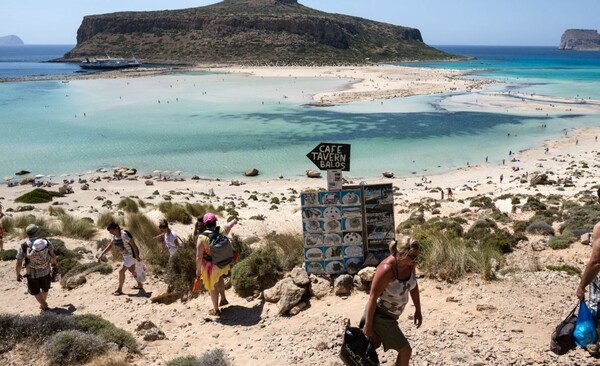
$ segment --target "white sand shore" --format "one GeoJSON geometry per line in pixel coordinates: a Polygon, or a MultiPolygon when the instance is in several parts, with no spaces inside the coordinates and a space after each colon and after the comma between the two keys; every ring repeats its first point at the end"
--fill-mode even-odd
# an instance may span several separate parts
{"type": "MultiPolygon", "coordinates": [[[[130,296],[108,297],[116,284],[116,270],[110,276],[93,275],[85,285],[71,291],[53,287],[49,299],[50,305],[62,308],[75,307],[75,314],[95,313],[132,332],[142,320],[151,319],[167,334],[167,340],[147,343],[140,356],[131,362],[138,365],[160,365],[177,356],[201,354],[216,347],[222,348],[235,365],[310,365],[315,364],[336,365],[343,318],[348,317],[357,323],[368,295],[359,292],[346,299],[331,295],[321,300],[313,300],[309,308],[295,317],[278,317],[274,304],[261,304],[259,300],[248,301],[229,292],[231,305],[219,323],[206,317],[211,299],[204,295],[187,303],[178,302],[169,306],[153,304],[128,289],[130,296]]],[[[528,271],[490,283],[471,278],[454,285],[425,279],[420,282],[425,324],[417,331],[410,325],[410,305],[400,321],[413,345],[416,364],[446,365],[453,364],[505,364],[505,360],[516,357],[525,364],[565,365],[588,364],[592,361],[584,351],[576,350],[558,360],[547,352],[550,332],[573,305],[578,278],[551,271],[528,271]],[[482,305],[492,305],[491,310],[479,310],[482,305]]],[[[395,224],[408,218],[410,204],[428,198],[439,202],[441,216],[460,215],[474,197],[481,195],[496,197],[505,194],[543,195],[558,194],[572,199],[582,191],[592,192],[598,188],[597,168],[600,164],[600,128],[571,130],[566,136],[507,158],[505,165],[485,164],[471,166],[447,173],[427,176],[428,185],[419,186],[422,176],[368,179],[367,183],[389,182],[398,188],[395,200],[395,224]],[[519,179],[524,174],[531,175],[544,172],[552,179],[572,177],[574,187],[551,185],[532,187],[519,179]],[[439,192],[431,192],[432,187],[453,188],[454,200],[440,200],[439,192]]],[[[163,200],[162,195],[169,194],[175,202],[209,203],[218,206],[234,202],[241,219],[234,231],[244,238],[255,235],[261,237],[272,231],[301,233],[300,200],[282,203],[277,210],[271,210],[270,197],[289,197],[309,188],[326,188],[325,179],[288,179],[266,180],[259,178],[242,178],[243,186],[231,185],[229,181],[155,181],[153,186],[145,186],[144,179],[91,182],[89,190],[81,190],[79,184],[73,184],[74,193],[58,199],[62,207],[75,216],[96,218],[104,209],[101,204],[108,199],[117,204],[123,196],[137,197],[156,206],[163,200]],[[247,198],[254,192],[263,200],[254,201],[247,198]],[[258,214],[265,216],[265,221],[249,219],[258,214]]],[[[406,94],[439,93],[481,88],[480,82],[458,79],[459,72],[392,67],[378,66],[364,69],[348,68],[229,69],[233,72],[245,72],[260,76],[315,77],[325,75],[356,80],[347,91],[315,95],[316,100],[330,103],[391,97],[406,94]]],[[[533,252],[527,242],[507,258],[507,265],[529,270],[533,265],[543,268],[547,264],[567,264],[583,267],[590,249],[576,242],[569,250],[533,252]]],[[[0,274],[5,280],[0,285],[0,313],[38,314],[34,301],[14,279],[14,262],[0,262],[0,274]]],[[[531,97],[525,102],[501,93],[477,98],[474,105],[485,110],[517,108],[534,113],[542,104],[546,114],[550,104],[571,103],[553,98],[531,97]]],[[[31,190],[30,186],[9,187],[0,184],[0,201],[10,216],[18,216],[16,197],[31,190]]],[[[591,101],[571,107],[579,113],[598,113],[598,102],[591,101]]],[[[166,285],[152,276],[146,288],[155,295],[166,291],[166,285]]],[[[96,247],[93,242],[65,239],[68,247],[96,247]]],[[[49,204],[40,204],[27,213],[46,217],[49,204]]],[[[173,228],[183,237],[192,232],[192,225],[175,224],[173,228]]],[[[21,238],[5,237],[5,249],[17,248],[21,238]]],[[[161,213],[150,204],[145,213],[158,223],[161,213]]],[[[510,214],[512,206],[509,199],[495,203],[502,210],[510,214]]],[[[526,219],[531,213],[517,211],[512,217],[526,219]]],[[[389,364],[395,357],[392,351],[382,356],[389,364]]],[[[108,234],[101,230],[97,238],[107,238],[108,234]]]]}

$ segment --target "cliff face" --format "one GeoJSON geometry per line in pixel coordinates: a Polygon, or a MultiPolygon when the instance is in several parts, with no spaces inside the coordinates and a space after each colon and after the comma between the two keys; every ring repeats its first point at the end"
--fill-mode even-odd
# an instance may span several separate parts
{"type": "Polygon", "coordinates": [[[250,64],[278,63],[282,64],[345,63],[363,63],[368,60],[377,62],[424,59],[444,59],[452,56],[425,45],[418,29],[409,28],[371,21],[360,18],[321,12],[302,6],[295,0],[227,0],[221,3],[199,8],[169,11],[116,13],[83,17],[83,21],[77,32],[77,46],[65,55],[64,59],[79,59],[107,54],[127,57],[133,54],[144,61],[165,62],[208,62],[250,64]]]}
{"type": "Polygon", "coordinates": [[[559,49],[566,50],[587,50],[596,51],[600,50],[600,34],[595,30],[571,29],[565,31],[561,38],[559,49]]]}

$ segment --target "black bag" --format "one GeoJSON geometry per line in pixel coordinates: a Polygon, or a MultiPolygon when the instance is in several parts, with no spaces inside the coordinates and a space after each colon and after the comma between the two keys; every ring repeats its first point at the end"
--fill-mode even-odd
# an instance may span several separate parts
{"type": "Polygon", "coordinates": [[[223,268],[229,264],[233,262],[233,248],[231,243],[228,237],[220,232],[220,227],[217,226],[213,231],[208,230],[203,233],[203,235],[208,237],[209,239],[210,256],[204,256],[205,260],[212,262],[218,266],[219,268],[223,268]]]}
{"type": "Polygon", "coordinates": [[[576,347],[573,337],[574,332],[577,320],[577,315],[574,314],[578,306],[578,303],[564,320],[557,326],[551,336],[550,350],[558,355],[563,355],[576,347]]]}
{"type": "Polygon", "coordinates": [[[350,326],[350,322],[347,321],[343,337],[343,343],[340,352],[340,357],[346,366],[379,366],[379,360],[375,348],[370,339],[368,339],[360,328],[350,326]]]}

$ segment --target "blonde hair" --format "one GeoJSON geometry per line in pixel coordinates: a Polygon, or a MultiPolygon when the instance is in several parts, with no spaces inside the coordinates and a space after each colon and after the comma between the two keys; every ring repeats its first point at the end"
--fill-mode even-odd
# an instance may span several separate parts
{"type": "Polygon", "coordinates": [[[406,255],[408,253],[412,250],[420,251],[420,244],[418,240],[410,236],[404,235],[396,240],[392,240],[389,245],[389,251],[393,254],[397,253],[402,255],[406,255]]]}

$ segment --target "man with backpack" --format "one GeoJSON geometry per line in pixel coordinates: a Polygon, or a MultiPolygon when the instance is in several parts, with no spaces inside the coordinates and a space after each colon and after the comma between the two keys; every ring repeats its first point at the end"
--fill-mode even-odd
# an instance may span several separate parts
{"type": "MultiPolygon", "coordinates": [[[[120,251],[123,257],[123,263],[119,272],[119,284],[117,290],[112,294],[117,296],[123,294],[122,288],[124,283],[126,270],[129,270],[135,278],[137,278],[135,269],[137,261],[141,261],[139,254],[139,250],[132,236],[128,231],[121,228],[114,221],[107,226],[108,232],[113,236],[111,241],[107,247],[101,252],[97,260],[101,262],[104,255],[110,250],[113,245],[120,251]]],[[[136,279],[137,285],[132,288],[142,291],[144,290],[142,283],[136,279]]]]}
{"type": "MultiPolygon", "coordinates": [[[[600,314],[600,221],[594,225],[592,233],[592,248],[589,260],[585,267],[578,287],[576,291],[576,295],[580,300],[585,298],[585,288],[590,284],[588,305],[598,324],[598,317],[600,314]]],[[[596,343],[587,347],[589,352],[594,355],[600,355],[600,345],[596,343]]],[[[598,203],[600,203],[600,189],[598,189],[598,203]]],[[[597,324],[597,329],[599,329],[597,324]]]]}
{"type": "Polygon", "coordinates": [[[41,230],[36,224],[31,224],[26,227],[26,233],[28,238],[20,247],[17,253],[16,274],[17,281],[22,281],[21,269],[24,261],[29,270],[26,276],[28,289],[29,293],[34,296],[40,305],[40,309],[44,311],[49,309],[47,302],[48,293],[51,286],[51,272],[53,268],[57,270],[57,263],[56,258],[52,244],[49,240],[41,237],[41,230]],[[34,245],[41,250],[33,251],[34,245]],[[29,255],[28,252],[35,252],[29,255]]]}
{"type": "Polygon", "coordinates": [[[207,230],[201,233],[198,238],[197,243],[196,257],[197,277],[200,277],[205,288],[210,292],[213,308],[209,312],[210,315],[219,316],[221,313],[218,307],[227,305],[228,302],[225,296],[225,288],[223,278],[230,270],[233,259],[233,249],[230,241],[226,236],[237,223],[237,219],[227,223],[221,227],[217,226],[217,219],[214,213],[206,213],[203,217],[203,222],[207,230]],[[219,301],[219,294],[222,299],[219,301]]]}

